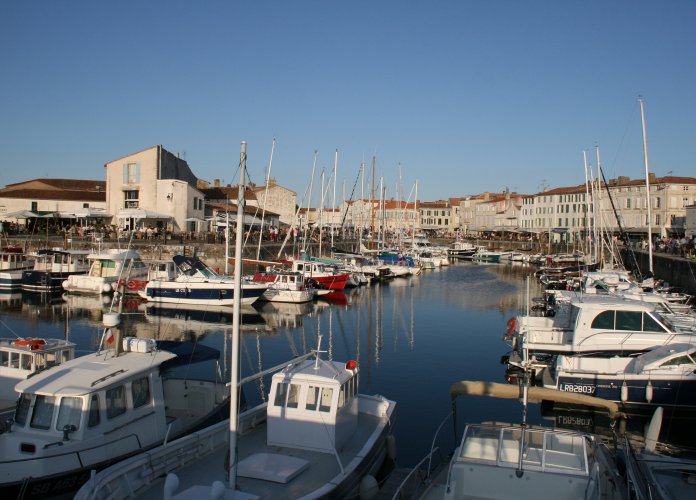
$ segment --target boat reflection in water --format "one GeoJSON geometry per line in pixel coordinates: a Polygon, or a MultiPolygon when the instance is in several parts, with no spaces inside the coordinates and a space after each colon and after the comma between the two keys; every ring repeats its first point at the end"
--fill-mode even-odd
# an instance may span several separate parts
{"type": "Polygon", "coordinates": [[[259,313],[269,327],[274,328],[296,328],[303,326],[303,317],[313,312],[315,308],[313,302],[297,303],[266,302],[261,304],[257,307],[259,313]]]}
{"type": "MultiPolygon", "coordinates": [[[[145,322],[140,325],[138,336],[161,339],[169,339],[191,337],[197,337],[218,329],[232,326],[233,318],[233,308],[228,306],[199,306],[187,304],[183,307],[172,304],[144,304],[141,308],[144,313],[145,322]]],[[[251,331],[267,331],[268,328],[263,318],[255,308],[249,305],[241,307],[241,329],[246,332],[251,331]]]]}

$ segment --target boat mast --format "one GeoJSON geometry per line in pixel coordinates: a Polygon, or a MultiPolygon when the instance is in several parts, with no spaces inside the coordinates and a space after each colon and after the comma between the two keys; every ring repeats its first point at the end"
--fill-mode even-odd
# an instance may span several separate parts
{"type": "Polygon", "coordinates": [[[319,213],[318,221],[319,223],[319,244],[317,257],[322,257],[322,251],[323,229],[323,212],[325,189],[324,177],[325,173],[322,169],[321,178],[321,191],[319,213]]]}
{"type": "Polygon", "coordinates": [[[337,148],[335,151],[335,157],[333,173],[333,197],[332,208],[331,215],[332,213],[331,222],[331,248],[335,247],[334,246],[334,225],[335,221],[336,199],[336,176],[337,172],[338,152],[337,148]]]}
{"type": "MultiPolygon", "coordinates": [[[[583,158],[584,164],[586,196],[585,205],[585,210],[586,214],[585,219],[585,224],[587,247],[587,251],[588,255],[593,256],[592,240],[591,236],[590,211],[590,204],[589,190],[588,175],[587,152],[586,150],[583,150],[583,158]]],[[[596,256],[593,261],[596,262],[596,256]]]]}
{"type": "Polygon", "coordinates": [[[415,239],[416,227],[418,219],[417,205],[418,195],[418,180],[416,180],[415,185],[414,209],[413,213],[414,215],[412,234],[412,249],[415,249],[415,239]]]}
{"type": "Polygon", "coordinates": [[[315,149],[314,154],[312,172],[310,180],[309,195],[307,201],[307,222],[303,231],[303,240],[302,253],[306,252],[307,244],[307,240],[306,236],[307,232],[307,228],[309,220],[309,212],[311,200],[312,198],[313,184],[318,153],[315,149]]]}
{"type": "Polygon", "coordinates": [[[236,236],[234,271],[234,298],[232,339],[231,352],[230,408],[229,431],[229,459],[228,482],[229,489],[233,491],[236,489],[237,457],[237,423],[238,409],[239,355],[241,304],[242,249],[242,242],[245,186],[246,156],[246,142],[242,140],[241,145],[239,169],[240,173],[240,183],[238,192],[236,236]]]}
{"type": "Polygon", "coordinates": [[[266,179],[266,183],[264,195],[264,199],[262,213],[261,224],[259,233],[259,237],[256,258],[258,261],[260,258],[261,245],[263,233],[263,227],[265,216],[266,206],[268,198],[268,193],[272,164],[276,141],[274,137],[272,144],[272,148],[270,156],[268,169],[266,179]]]}
{"type": "Polygon", "coordinates": [[[374,250],[374,236],[375,238],[374,231],[374,189],[375,167],[375,160],[376,162],[375,156],[373,156],[372,167],[372,175],[371,198],[371,224],[370,228],[371,240],[371,249],[374,250]]]}
{"type": "Polygon", "coordinates": [[[652,237],[652,229],[650,187],[649,176],[648,153],[647,145],[646,128],[644,112],[644,106],[642,96],[638,96],[638,100],[640,105],[642,127],[643,143],[643,148],[645,171],[646,194],[647,204],[647,218],[648,242],[649,264],[649,270],[652,276],[653,272],[653,260],[652,237]]]}

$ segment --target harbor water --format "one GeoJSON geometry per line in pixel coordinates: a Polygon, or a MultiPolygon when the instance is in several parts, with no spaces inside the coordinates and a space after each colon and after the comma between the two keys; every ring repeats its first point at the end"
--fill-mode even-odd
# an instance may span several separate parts
{"type": "MultiPolygon", "coordinates": [[[[414,276],[335,293],[303,305],[268,303],[244,307],[242,316],[241,357],[242,377],[275,366],[316,348],[319,335],[324,357],[341,360],[357,359],[360,370],[360,393],[380,394],[397,402],[395,429],[398,466],[414,466],[435,444],[446,455],[454,446],[454,427],[448,416],[452,409],[449,387],[459,380],[477,380],[505,383],[505,368],[499,361],[510,350],[502,339],[509,318],[526,310],[529,298],[542,294],[539,284],[525,278],[535,270],[524,265],[500,264],[478,264],[464,261],[414,276]],[[438,439],[432,441],[435,432],[444,421],[438,439]]],[[[109,297],[55,295],[51,296],[15,292],[0,294],[0,337],[41,337],[66,338],[78,344],[78,355],[97,350],[103,332],[102,315],[112,307],[109,297]]],[[[222,351],[222,371],[227,370],[232,326],[231,309],[201,308],[197,310],[148,306],[136,299],[124,302],[121,330],[124,335],[145,338],[199,342],[222,351]]],[[[519,401],[469,397],[459,399],[456,406],[459,436],[464,422],[500,421],[520,422],[523,409],[519,401]]],[[[609,423],[603,416],[569,410],[550,410],[542,405],[531,405],[528,422],[609,433],[609,423]]],[[[693,445],[689,427],[694,418],[678,416],[663,426],[663,438],[680,445],[693,445]]],[[[268,386],[244,387],[247,402],[263,398],[268,386]]],[[[631,420],[626,425],[640,435],[648,417],[631,420]]]]}

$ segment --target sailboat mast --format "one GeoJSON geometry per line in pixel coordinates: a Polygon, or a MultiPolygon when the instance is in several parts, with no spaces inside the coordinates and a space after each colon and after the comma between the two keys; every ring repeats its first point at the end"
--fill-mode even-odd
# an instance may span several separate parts
{"type": "Polygon", "coordinates": [[[371,249],[374,249],[374,190],[375,168],[375,156],[373,156],[372,167],[372,175],[371,198],[371,224],[370,228],[371,240],[371,249]]]}
{"type": "Polygon", "coordinates": [[[325,189],[325,184],[324,180],[325,173],[322,169],[321,178],[321,193],[320,200],[319,215],[318,219],[319,223],[319,238],[318,257],[322,257],[322,251],[323,229],[323,212],[325,189]]]}
{"type": "Polygon", "coordinates": [[[264,194],[264,199],[262,212],[261,225],[259,233],[259,237],[257,249],[256,258],[258,260],[260,259],[260,255],[261,245],[263,234],[263,223],[264,225],[266,207],[268,199],[268,193],[272,164],[276,141],[274,137],[272,143],[272,147],[270,156],[268,169],[266,179],[266,184],[264,194]]]}
{"type": "Polygon", "coordinates": [[[333,173],[333,193],[332,212],[331,210],[332,215],[331,219],[332,223],[330,227],[331,227],[331,248],[335,247],[334,246],[334,225],[335,221],[336,199],[336,176],[337,172],[338,152],[338,149],[335,150],[335,157],[333,173]]]}
{"type": "MultiPolygon", "coordinates": [[[[592,256],[591,234],[590,230],[591,226],[589,216],[590,218],[590,208],[589,201],[590,203],[589,192],[588,173],[587,154],[586,150],[583,150],[583,158],[584,166],[586,195],[585,204],[585,224],[586,236],[587,248],[586,250],[588,255],[592,256]]],[[[594,259],[593,262],[597,262],[594,259]]]]}
{"type": "Polygon", "coordinates": [[[653,259],[652,236],[652,228],[650,186],[649,177],[648,153],[647,144],[646,129],[643,100],[640,95],[638,99],[640,106],[642,127],[643,143],[643,148],[645,171],[646,194],[647,204],[647,219],[648,241],[649,263],[649,270],[652,276],[653,272],[653,259]]]}
{"type": "Polygon", "coordinates": [[[229,460],[228,483],[229,489],[233,491],[236,489],[237,457],[237,430],[238,400],[239,364],[240,325],[241,311],[241,288],[242,266],[242,243],[246,163],[246,142],[242,140],[240,155],[240,181],[237,205],[237,217],[234,274],[234,300],[231,357],[230,405],[229,438],[230,456],[229,460]]]}

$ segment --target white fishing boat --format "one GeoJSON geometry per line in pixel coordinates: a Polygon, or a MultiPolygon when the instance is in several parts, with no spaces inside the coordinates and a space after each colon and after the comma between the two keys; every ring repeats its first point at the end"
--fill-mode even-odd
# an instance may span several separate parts
{"type": "MultiPolygon", "coordinates": [[[[374,476],[387,458],[389,438],[396,404],[383,397],[359,395],[358,368],[356,361],[344,363],[321,359],[321,336],[313,359],[299,359],[252,376],[252,381],[274,372],[267,401],[242,411],[237,408],[237,390],[250,379],[239,381],[240,293],[235,296],[232,350],[230,419],[168,444],[118,463],[95,475],[77,494],[76,499],[112,499],[159,496],[181,498],[282,498],[355,497],[361,486],[366,489],[377,487],[374,476]]],[[[236,290],[241,287],[241,261],[242,231],[238,225],[235,254],[236,290]]],[[[246,149],[243,142],[237,221],[242,220],[246,149]]]]}
{"type": "Polygon", "coordinates": [[[63,339],[43,338],[19,338],[9,339],[0,339],[0,412],[15,406],[19,393],[14,389],[17,383],[53,366],[57,366],[74,358],[76,345],[72,342],[63,339]]]}
{"type": "MultiPolygon", "coordinates": [[[[584,433],[527,425],[523,418],[522,424],[488,423],[467,425],[462,436],[449,461],[438,463],[436,449],[431,450],[402,481],[393,498],[409,498],[434,500],[523,499],[536,500],[540,498],[566,499],[625,500],[625,481],[615,464],[613,451],[597,436],[584,433]]],[[[450,392],[453,401],[459,395],[468,395],[519,398],[520,387],[484,382],[463,381],[453,385],[450,392]]],[[[526,389],[521,397],[526,410],[527,399],[534,400],[554,396],[555,391],[531,387],[526,389]]],[[[612,411],[616,411],[613,403],[596,400],[597,404],[612,411]]],[[[595,403],[595,398],[584,397],[585,404],[595,403]]]]}
{"type": "Polygon", "coordinates": [[[465,241],[457,240],[451,244],[451,248],[448,249],[448,256],[456,258],[463,258],[467,259],[470,258],[477,252],[478,248],[477,246],[465,241]]]}
{"type": "Polygon", "coordinates": [[[302,303],[311,301],[315,296],[315,289],[307,285],[303,275],[299,273],[285,272],[275,272],[275,280],[268,283],[268,287],[261,296],[260,299],[265,301],[272,302],[302,303]]]}
{"type": "MultiPolygon", "coordinates": [[[[218,305],[233,306],[235,299],[235,293],[234,278],[220,275],[198,258],[176,255],[173,259],[180,273],[173,280],[159,279],[153,279],[148,282],[144,290],[139,291],[138,294],[149,302],[162,303],[204,305],[218,305]]],[[[256,301],[266,289],[267,285],[263,283],[255,283],[245,279],[241,288],[241,303],[247,305],[256,301]]]]}
{"type": "Polygon", "coordinates": [[[15,389],[20,393],[11,429],[0,435],[0,490],[4,498],[44,498],[77,490],[89,478],[90,470],[99,469],[131,455],[161,444],[224,417],[224,404],[228,399],[228,391],[223,383],[177,376],[174,369],[177,364],[186,364],[196,360],[217,360],[219,351],[199,344],[160,343],[147,339],[125,338],[123,342],[124,352],[109,349],[73,359],[18,383],[15,389]]]}
{"type": "Polygon", "coordinates": [[[21,288],[23,271],[33,268],[34,260],[28,258],[21,248],[13,247],[5,247],[0,250],[0,289],[8,289],[21,288]]]}
{"type": "Polygon", "coordinates": [[[696,343],[677,343],[657,347],[644,354],[628,357],[567,356],[558,355],[553,366],[542,371],[541,381],[544,387],[556,389],[560,391],[585,394],[600,398],[618,402],[632,407],[657,406],[696,409],[696,343]]]}
{"type": "Polygon", "coordinates": [[[39,291],[43,292],[61,290],[63,282],[72,274],[85,274],[89,269],[89,263],[86,256],[91,252],[85,250],[63,249],[57,248],[55,249],[43,249],[30,256],[35,261],[32,269],[23,271],[22,278],[22,290],[39,291]]]}
{"type": "Polygon", "coordinates": [[[89,270],[87,274],[71,275],[61,284],[67,293],[94,294],[110,294],[117,290],[120,280],[138,280],[146,278],[148,274],[148,268],[141,258],[139,253],[135,250],[108,249],[102,252],[86,255],[89,263],[89,270]]]}

